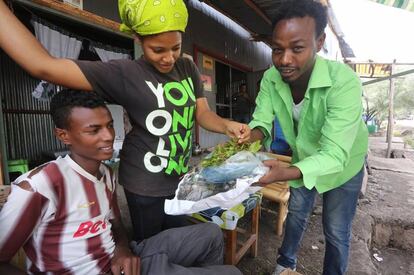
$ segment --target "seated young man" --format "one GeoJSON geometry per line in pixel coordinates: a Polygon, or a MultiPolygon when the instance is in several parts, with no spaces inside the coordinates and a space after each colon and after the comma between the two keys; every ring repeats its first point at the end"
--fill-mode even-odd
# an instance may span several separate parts
{"type": "Polygon", "coordinates": [[[55,135],[70,149],[70,155],[45,164],[19,177],[12,185],[12,190],[0,214],[0,274],[12,274],[11,265],[6,264],[22,246],[27,256],[27,272],[31,274],[45,272],[72,274],[97,274],[111,272],[119,275],[122,269],[129,274],[137,274],[138,258],[129,251],[127,238],[122,226],[116,200],[115,189],[116,184],[111,170],[100,162],[112,158],[114,133],[112,117],[103,100],[97,97],[94,93],[66,90],[57,94],[51,101],[50,109],[55,126],[55,135]]]}
{"type": "Polygon", "coordinates": [[[130,252],[121,220],[116,198],[116,182],[111,170],[100,162],[111,158],[113,151],[114,132],[112,117],[103,100],[93,93],[69,90],[64,90],[53,97],[50,106],[52,117],[56,126],[55,134],[70,150],[70,155],[45,164],[19,177],[12,185],[12,191],[0,214],[0,274],[24,274],[8,263],[19,248],[23,247],[27,256],[27,273],[31,274],[48,272],[62,274],[138,274],[141,268],[141,274],[241,274],[235,267],[221,265],[223,257],[223,241],[220,229],[215,224],[204,224],[168,230],[157,235],[134,246],[134,252],[141,257],[141,260],[130,252]]]}

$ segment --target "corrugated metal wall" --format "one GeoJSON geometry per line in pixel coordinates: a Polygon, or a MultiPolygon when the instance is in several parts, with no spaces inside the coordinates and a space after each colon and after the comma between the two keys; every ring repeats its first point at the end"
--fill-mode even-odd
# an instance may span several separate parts
{"type": "Polygon", "coordinates": [[[31,77],[6,55],[1,50],[0,54],[1,78],[0,95],[1,99],[5,131],[5,135],[8,159],[27,159],[32,162],[36,163],[42,161],[43,153],[64,149],[63,145],[57,140],[53,134],[53,123],[49,114],[49,102],[42,102],[32,97],[31,93],[40,81],[31,77]]]}
{"type": "Polygon", "coordinates": [[[190,13],[189,22],[183,40],[183,51],[192,55],[194,45],[207,49],[211,52],[222,56],[234,62],[252,69],[252,71],[256,71],[265,69],[269,67],[271,63],[271,48],[262,42],[255,42],[249,41],[250,35],[247,31],[229,19],[210,7],[196,0],[189,0],[187,5],[190,13]]]}

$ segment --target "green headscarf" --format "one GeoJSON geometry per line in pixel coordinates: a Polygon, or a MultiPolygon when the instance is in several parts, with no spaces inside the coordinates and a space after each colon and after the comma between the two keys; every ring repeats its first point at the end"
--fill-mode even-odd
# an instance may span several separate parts
{"type": "Polygon", "coordinates": [[[122,22],[120,29],[123,32],[131,34],[135,32],[142,36],[171,31],[180,31],[184,32],[188,21],[188,14],[187,9],[183,0],[119,0],[118,3],[120,15],[122,22]]]}

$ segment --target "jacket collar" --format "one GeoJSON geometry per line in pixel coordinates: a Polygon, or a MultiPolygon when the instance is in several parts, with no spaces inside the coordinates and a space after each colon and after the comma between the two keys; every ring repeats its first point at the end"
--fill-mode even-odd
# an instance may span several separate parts
{"type": "Polygon", "coordinates": [[[316,59],[314,67],[308,85],[308,90],[312,88],[316,88],[331,87],[332,85],[332,81],[330,77],[328,65],[326,61],[321,57],[318,55],[316,55],[316,59]]]}

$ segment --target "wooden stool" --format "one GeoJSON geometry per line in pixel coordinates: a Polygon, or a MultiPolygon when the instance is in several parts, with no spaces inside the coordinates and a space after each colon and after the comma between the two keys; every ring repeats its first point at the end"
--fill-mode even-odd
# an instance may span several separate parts
{"type": "Polygon", "coordinates": [[[287,215],[288,209],[288,202],[290,194],[288,182],[277,182],[275,183],[271,183],[261,190],[264,198],[275,202],[279,204],[279,211],[276,226],[276,235],[281,236],[283,232],[283,225],[287,215]]]}

